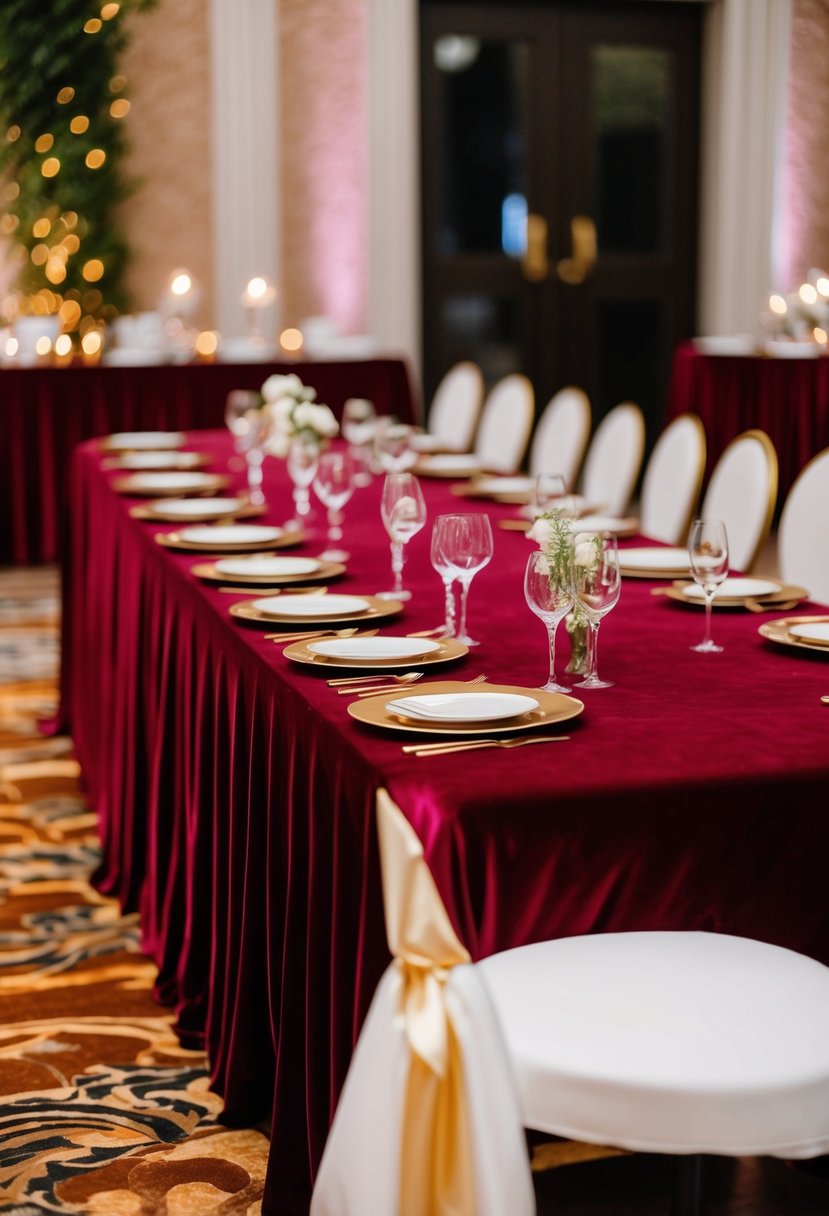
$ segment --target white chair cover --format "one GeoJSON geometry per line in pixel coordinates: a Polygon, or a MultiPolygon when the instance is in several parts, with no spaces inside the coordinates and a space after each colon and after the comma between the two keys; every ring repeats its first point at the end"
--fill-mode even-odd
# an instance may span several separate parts
{"type": "Polygon", "coordinates": [[[608,413],[596,429],[587,452],[583,473],[581,490],[589,504],[599,506],[610,515],[622,516],[629,503],[641,466],[644,451],[645,431],[644,420],[640,408],[630,401],[617,406],[608,413]]]}
{"type": "Polygon", "coordinates": [[[421,843],[400,811],[383,790],[377,793],[387,930],[396,957],[379,984],[352,1061],[316,1181],[310,1216],[505,1216],[533,1216],[535,1204],[517,1098],[499,1027],[475,968],[463,962],[446,966],[448,958],[469,958],[455,936],[423,856],[421,843]],[[447,1033],[457,1046],[459,1067],[453,1078],[451,1061],[442,1081],[434,1074],[435,1084],[453,1089],[456,1121],[440,1122],[445,1109],[417,1110],[406,1104],[413,1071],[435,1066],[447,1033]],[[458,1159],[467,1153],[468,1169],[440,1157],[455,1127],[466,1128],[465,1145],[453,1144],[458,1159]]]}
{"type": "Polygon", "coordinates": [[[798,476],[788,495],[783,509],[778,532],[778,556],[781,575],[785,581],[804,586],[809,590],[811,598],[829,606],[829,544],[826,539],[829,525],[829,447],[811,460],[798,476]]]}
{"type": "Polygon", "coordinates": [[[521,374],[511,374],[504,377],[493,386],[485,400],[475,443],[475,452],[484,467],[500,473],[515,473],[520,468],[528,443],[534,415],[534,394],[529,380],[521,374]]]}
{"type": "Polygon", "coordinates": [[[705,493],[700,514],[702,518],[724,520],[729,544],[729,561],[731,568],[745,572],[750,571],[769,531],[777,495],[778,461],[773,446],[763,431],[750,430],[735,438],[725,449],[714,468],[705,493]]]}
{"type": "Polygon", "coordinates": [[[690,524],[702,484],[706,455],[706,443],[703,425],[696,415],[686,413],[678,416],[665,428],[654,446],[645,471],[640,500],[640,531],[647,536],[675,546],[687,542],[690,524]]]}
{"type": "Polygon", "coordinates": [[[588,397],[581,389],[570,386],[561,389],[551,398],[537,424],[530,448],[529,469],[532,475],[559,473],[563,476],[568,489],[574,488],[589,437],[591,424],[591,411],[588,397]]]}
{"type": "Polygon", "coordinates": [[[482,373],[476,363],[464,361],[456,364],[446,372],[435,391],[428,417],[428,429],[449,451],[468,452],[471,448],[483,400],[484,386],[482,373]]]}
{"type": "Polygon", "coordinates": [[[824,1154],[829,1146],[829,968],[799,954],[761,942],[713,933],[681,932],[637,932],[583,936],[536,944],[495,955],[477,964],[495,1005],[518,1085],[525,1125],[583,1141],[648,1152],[807,1157],[824,1154]]]}

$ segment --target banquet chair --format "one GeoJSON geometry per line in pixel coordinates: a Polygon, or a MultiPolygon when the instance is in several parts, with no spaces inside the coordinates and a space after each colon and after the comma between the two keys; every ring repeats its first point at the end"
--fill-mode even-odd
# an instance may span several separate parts
{"type": "Polygon", "coordinates": [[[829,519],[829,447],[811,459],[798,475],[788,494],[783,508],[778,531],[778,557],[781,576],[787,583],[799,584],[808,587],[811,598],[825,604],[829,604],[829,547],[826,542],[826,530],[829,519]]]}
{"type": "Polygon", "coordinates": [[[515,473],[521,466],[529,440],[534,414],[534,395],[531,383],[523,374],[513,373],[503,377],[490,390],[483,405],[474,450],[484,468],[500,473],[515,473]]]}
{"type": "Polygon", "coordinates": [[[675,1156],[687,1166],[673,1192],[674,1216],[701,1212],[699,1153],[810,1158],[829,1149],[829,968],[786,949],[747,939],[705,932],[642,932],[598,934],[538,943],[505,951],[472,965],[451,924],[415,832],[386,791],[379,790],[377,812],[387,936],[394,959],[379,983],[352,1061],[315,1184],[310,1216],[418,1216],[451,1212],[468,1216],[529,1216],[536,1210],[521,1125],[584,1142],[675,1156]]]}
{"type": "Polygon", "coordinates": [[[700,518],[722,520],[725,524],[729,548],[730,568],[749,573],[768,535],[777,498],[778,462],[773,443],[763,431],[753,429],[742,433],[729,443],[718,460],[711,475],[700,510],[700,518]]]}
{"type": "Polygon", "coordinates": [[[703,424],[697,415],[685,413],[676,417],[662,432],[656,442],[645,469],[640,498],[640,530],[644,535],[674,545],[685,543],[702,484],[706,458],[706,440],[703,424]]]}
{"type": "Polygon", "coordinates": [[[445,373],[434,394],[428,416],[428,433],[449,451],[468,452],[472,445],[484,395],[483,376],[478,366],[469,360],[457,363],[445,373]]]}
{"type": "Polygon", "coordinates": [[[529,461],[529,471],[534,476],[543,473],[558,473],[562,475],[568,488],[574,487],[581,465],[591,428],[591,409],[588,397],[580,388],[569,386],[556,392],[545,408],[535,429],[530,448],[529,461]]]}
{"type": "Polygon", "coordinates": [[[593,435],[587,453],[582,474],[581,492],[591,506],[598,507],[612,515],[622,515],[629,503],[643,461],[645,438],[645,426],[641,409],[633,402],[624,402],[613,408],[600,423],[593,435]]]}

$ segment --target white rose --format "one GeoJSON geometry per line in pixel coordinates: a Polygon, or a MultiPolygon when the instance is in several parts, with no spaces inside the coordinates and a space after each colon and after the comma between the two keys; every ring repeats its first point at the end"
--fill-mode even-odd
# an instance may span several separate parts
{"type": "Polygon", "coordinates": [[[276,401],[281,397],[294,394],[303,387],[300,378],[293,373],[286,375],[274,374],[267,378],[260,390],[266,401],[276,401]]]}
{"type": "Polygon", "coordinates": [[[575,547],[574,554],[574,564],[578,566],[586,568],[595,565],[597,561],[597,550],[594,537],[589,539],[578,541],[575,547]]]}
{"type": "Polygon", "coordinates": [[[537,518],[526,534],[528,539],[538,544],[539,547],[543,549],[551,540],[554,533],[551,521],[540,518],[537,518]]]}
{"type": "Polygon", "coordinates": [[[268,435],[264,446],[266,453],[277,458],[283,458],[287,457],[290,444],[290,440],[288,434],[281,430],[271,430],[268,435]]]}
{"type": "Polygon", "coordinates": [[[315,419],[315,408],[310,402],[302,401],[295,406],[293,413],[293,424],[297,430],[306,428],[316,430],[315,419]]]}
{"type": "Polygon", "coordinates": [[[317,404],[313,406],[315,422],[314,423],[315,428],[321,435],[332,437],[337,435],[339,430],[339,425],[334,415],[328,406],[321,404],[317,404]]]}

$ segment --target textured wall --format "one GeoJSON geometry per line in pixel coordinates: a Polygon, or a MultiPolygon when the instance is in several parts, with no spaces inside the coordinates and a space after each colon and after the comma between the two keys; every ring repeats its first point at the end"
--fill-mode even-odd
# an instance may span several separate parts
{"type": "Polygon", "coordinates": [[[786,159],[783,195],[783,255],[788,277],[782,288],[789,289],[802,282],[808,269],[814,265],[829,270],[829,210],[826,199],[829,176],[829,144],[826,137],[829,130],[829,0],[794,0],[786,159]]]}
{"type": "Polygon", "coordinates": [[[123,225],[134,254],[127,281],[138,308],[154,309],[171,270],[184,265],[194,273],[202,287],[198,320],[210,325],[213,314],[213,276],[211,192],[211,89],[208,32],[208,0],[160,0],[152,10],[132,16],[132,40],[122,62],[132,109],[127,120],[130,148],[125,168],[138,186],[122,210],[123,225]]]}
{"type": "Polygon", "coordinates": [[[279,0],[280,66],[282,238],[281,271],[282,320],[289,325],[308,315],[333,315],[345,331],[362,332],[365,326],[367,275],[367,131],[365,74],[366,0],[279,0]]]}

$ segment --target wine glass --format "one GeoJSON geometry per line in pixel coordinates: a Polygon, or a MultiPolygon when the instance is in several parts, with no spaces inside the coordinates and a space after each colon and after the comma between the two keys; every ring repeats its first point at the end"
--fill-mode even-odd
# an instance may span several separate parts
{"type": "Polygon", "coordinates": [[[381,516],[391,543],[392,570],[394,577],[394,585],[391,591],[379,593],[380,598],[406,600],[411,599],[411,592],[403,588],[402,575],[404,560],[404,547],[413,536],[422,529],[426,521],[426,506],[418,479],[410,472],[390,472],[385,477],[381,505],[381,516]]]}
{"type": "Polygon", "coordinates": [[[233,390],[227,395],[225,411],[225,422],[233,437],[234,447],[237,454],[244,457],[246,464],[249,498],[251,504],[262,505],[265,501],[262,486],[263,476],[262,467],[265,455],[264,448],[268,427],[267,417],[261,406],[261,398],[258,392],[251,390],[233,390]]]}
{"type": "Polygon", "coordinates": [[[547,682],[541,686],[544,691],[568,693],[571,689],[558,683],[555,676],[555,641],[557,628],[560,622],[573,605],[574,599],[572,576],[572,562],[568,559],[563,567],[554,565],[545,553],[539,550],[531,553],[527,562],[524,583],[525,599],[532,612],[544,622],[548,635],[549,657],[549,672],[547,682]]]}
{"type": "Polygon", "coordinates": [[[295,518],[285,526],[293,530],[304,530],[305,523],[311,511],[310,488],[316,474],[320,456],[318,445],[295,437],[290,444],[286,461],[287,470],[293,484],[293,496],[295,507],[295,518]]]}
{"type": "Polygon", "coordinates": [[[408,470],[416,463],[417,455],[411,443],[414,433],[414,427],[396,422],[377,428],[374,440],[374,451],[381,468],[387,472],[396,472],[408,470]]]}
{"type": "Polygon", "coordinates": [[[373,402],[363,398],[348,398],[344,404],[342,418],[342,433],[349,445],[349,450],[355,465],[354,482],[355,486],[364,486],[371,483],[370,460],[370,448],[374,438],[377,419],[373,402]]]}
{"type": "Polygon", "coordinates": [[[718,587],[727,576],[729,565],[728,540],[724,523],[716,519],[706,520],[698,519],[693,522],[688,543],[690,561],[693,578],[702,588],[705,596],[705,632],[703,641],[691,648],[699,652],[708,653],[722,652],[723,647],[713,642],[711,632],[712,603],[718,587]]]}
{"type": "Polygon", "coordinates": [[[493,552],[493,537],[488,516],[482,513],[469,513],[440,517],[447,521],[442,527],[441,553],[448,567],[461,584],[460,615],[456,639],[468,647],[479,644],[467,634],[467,602],[470,584],[475,574],[490,562],[493,552]]]}
{"type": "Polygon", "coordinates": [[[456,575],[455,569],[449,562],[444,553],[444,542],[449,530],[448,523],[455,517],[449,516],[439,516],[435,521],[432,531],[431,548],[431,563],[443,582],[445,597],[445,620],[444,631],[446,637],[454,637],[456,633],[456,616],[453,586],[456,575]]]}
{"type": "Polygon", "coordinates": [[[342,509],[352,496],[355,484],[354,462],[349,452],[329,451],[320,456],[313,482],[313,487],[322,504],[326,507],[328,524],[327,547],[319,556],[325,560],[340,562],[348,560],[350,554],[337,546],[337,542],[342,540],[342,509]]]}
{"type": "Polygon", "coordinates": [[[546,512],[557,510],[566,518],[574,518],[577,514],[573,496],[568,493],[564,476],[557,473],[541,473],[536,476],[532,493],[532,498],[525,511],[527,517],[534,520],[546,512]]]}
{"type": "Polygon", "coordinates": [[[621,576],[618,559],[618,546],[615,536],[607,534],[592,534],[581,533],[574,536],[573,579],[575,598],[586,615],[589,627],[588,644],[588,674],[575,687],[589,689],[613,687],[613,681],[600,680],[597,669],[597,649],[599,625],[602,618],[618,603],[621,587],[621,576]]]}

